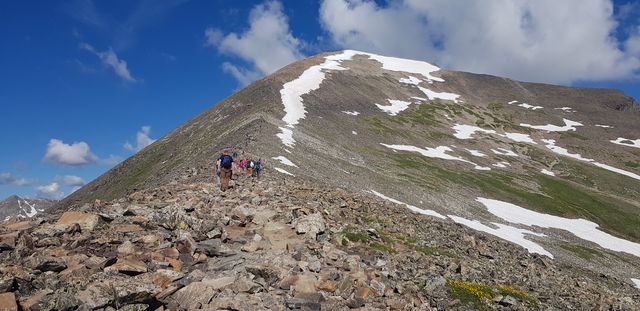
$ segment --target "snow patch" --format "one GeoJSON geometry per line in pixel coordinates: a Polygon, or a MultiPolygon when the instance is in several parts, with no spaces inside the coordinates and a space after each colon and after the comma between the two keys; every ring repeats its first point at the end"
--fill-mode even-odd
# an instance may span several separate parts
{"type": "Polygon", "coordinates": [[[510,150],[503,148],[499,148],[495,149],[491,149],[491,151],[495,154],[509,156],[517,157],[518,155],[514,152],[510,150]]]}
{"type": "Polygon", "coordinates": [[[476,126],[455,124],[456,125],[451,128],[457,132],[453,135],[459,139],[471,139],[473,135],[477,132],[481,132],[490,134],[494,134],[497,133],[493,130],[487,130],[476,126]]]}
{"type": "Polygon", "coordinates": [[[410,98],[415,99],[422,101],[427,101],[427,99],[425,98],[413,96],[413,97],[410,98]]]}
{"type": "Polygon", "coordinates": [[[505,133],[505,137],[512,140],[516,142],[521,142],[533,144],[537,144],[528,134],[514,133],[505,133]]]}
{"type": "Polygon", "coordinates": [[[575,112],[577,111],[570,107],[562,107],[558,108],[553,108],[556,110],[561,110],[565,112],[575,112]]]}
{"type": "Polygon", "coordinates": [[[354,135],[355,135],[359,134],[355,131],[350,132],[354,135]]]}
{"type": "Polygon", "coordinates": [[[291,148],[294,145],[295,141],[293,138],[293,132],[291,129],[283,127],[279,127],[281,131],[282,132],[275,135],[279,137],[284,145],[291,148]]]}
{"type": "Polygon", "coordinates": [[[630,177],[635,179],[640,180],[640,175],[627,171],[617,168],[611,166],[606,164],[597,162],[593,159],[584,158],[579,154],[572,154],[566,149],[555,145],[555,140],[549,139],[543,141],[548,149],[555,153],[576,159],[582,161],[588,162],[596,166],[616,173],[630,177]]]}
{"type": "Polygon", "coordinates": [[[377,107],[388,114],[392,116],[394,116],[398,114],[398,113],[407,109],[411,103],[409,102],[398,100],[394,100],[388,99],[388,101],[392,104],[388,106],[385,106],[377,104],[376,105],[377,107]]]}
{"type": "Polygon", "coordinates": [[[271,158],[280,161],[282,164],[294,167],[298,167],[298,166],[287,158],[283,156],[277,156],[279,157],[275,157],[271,158]]]}
{"type": "MultiPolygon", "coordinates": [[[[29,211],[23,210],[25,212],[26,216],[30,218],[36,215],[38,211],[36,210],[35,206],[29,203],[28,201],[24,200],[24,202],[30,209],[29,211]]],[[[20,200],[17,201],[20,202],[20,200]]]]}
{"type": "MultiPolygon", "coordinates": [[[[533,110],[542,109],[545,107],[540,106],[536,106],[525,103],[521,103],[521,104],[516,105],[523,108],[533,110]]],[[[518,103],[518,101],[511,101],[506,104],[511,105],[518,103]]]]}
{"type": "Polygon", "coordinates": [[[631,279],[631,280],[634,284],[636,288],[640,289],[640,279],[632,278],[631,279]]]}
{"type": "Polygon", "coordinates": [[[508,222],[518,224],[529,226],[535,226],[543,228],[551,228],[565,230],[584,240],[592,242],[597,244],[603,248],[614,251],[623,252],[640,257],[640,244],[636,243],[613,236],[598,229],[598,224],[584,219],[571,219],[532,211],[510,203],[496,200],[478,197],[476,200],[484,205],[490,213],[508,222]]]}
{"type": "Polygon", "coordinates": [[[373,190],[370,190],[370,194],[371,193],[383,199],[399,205],[404,205],[409,209],[414,212],[419,214],[431,216],[443,219],[446,219],[446,217],[442,215],[435,211],[427,209],[422,209],[408,204],[392,198],[386,196],[380,193],[373,190]]]}
{"type": "Polygon", "coordinates": [[[595,126],[597,127],[606,128],[613,128],[613,126],[607,125],[596,124],[595,126]]]}
{"type": "Polygon", "coordinates": [[[458,103],[459,103],[458,99],[460,95],[452,93],[444,92],[436,92],[422,87],[418,87],[428,98],[430,100],[438,99],[455,101],[453,102],[458,103]]]}
{"type": "Polygon", "coordinates": [[[401,78],[399,81],[399,82],[408,84],[417,85],[421,82],[421,80],[415,77],[411,76],[407,77],[409,78],[401,78]]]}
{"type": "Polygon", "coordinates": [[[544,125],[533,125],[524,123],[520,123],[520,126],[527,127],[540,130],[544,130],[548,132],[559,132],[572,131],[576,131],[576,126],[582,126],[584,125],[578,122],[565,119],[563,119],[563,120],[565,124],[564,126],[558,126],[550,124],[544,125]]]}
{"type": "Polygon", "coordinates": [[[543,174],[551,176],[555,176],[555,173],[551,171],[546,169],[542,169],[540,172],[543,174]]]}
{"type": "Polygon", "coordinates": [[[475,230],[484,232],[521,246],[526,249],[530,253],[536,253],[553,258],[552,254],[544,249],[541,245],[527,239],[524,234],[542,237],[546,235],[527,230],[514,227],[507,225],[496,223],[491,223],[498,228],[493,228],[483,224],[476,220],[471,220],[457,216],[452,215],[448,215],[455,223],[461,224],[475,230]]]}
{"type": "Polygon", "coordinates": [[[282,135],[277,135],[287,147],[292,147],[295,142],[293,139],[291,130],[299,121],[305,117],[306,111],[303,102],[302,95],[307,94],[312,91],[318,89],[325,77],[325,70],[346,70],[347,68],[341,67],[340,63],[345,60],[349,60],[355,55],[355,51],[344,51],[343,53],[327,56],[324,63],[310,67],[303,72],[299,77],[289,82],[285,83],[280,91],[282,103],[284,107],[285,115],[282,120],[285,122],[287,127],[290,128],[288,133],[281,127],[282,135]]]}
{"type": "Polygon", "coordinates": [[[611,140],[612,143],[620,145],[638,148],[640,148],[640,139],[633,140],[620,137],[615,140],[611,140]]]}
{"type": "Polygon", "coordinates": [[[478,150],[466,149],[464,150],[466,150],[472,155],[478,157],[486,157],[486,154],[485,154],[478,150]]]}
{"type": "Polygon", "coordinates": [[[295,177],[296,176],[291,173],[285,170],[278,167],[274,167],[275,170],[281,173],[295,177]]]}
{"type": "Polygon", "coordinates": [[[505,167],[510,166],[510,163],[503,161],[493,164],[492,165],[496,167],[503,168],[507,168],[505,167]]]}
{"type": "Polygon", "coordinates": [[[344,113],[349,115],[356,116],[360,114],[358,111],[341,111],[344,113]]]}
{"type": "Polygon", "coordinates": [[[480,166],[475,163],[460,157],[456,157],[446,153],[452,151],[451,147],[445,146],[439,146],[435,148],[431,148],[427,147],[425,149],[414,146],[408,145],[390,145],[381,143],[381,145],[394,150],[406,151],[417,152],[424,156],[431,158],[437,158],[447,160],[451,160],[458,161],[474,165],[474,168],[480,170],[490,170],[490,168],[480,166]]]}
{"type": "Polygon", "coordinates": [[[436,77],[430,74],[440,70],[440,68],[427,62],[421,61],[398,58],[378,55],[370,53],[358,51],[348,50],[347,52],[355,54],[370,56],[368,57],[381,63],[383,69],[387,70],[419,74],[430,80],[441,82],[445,82],[442,78],[436,77]]]}

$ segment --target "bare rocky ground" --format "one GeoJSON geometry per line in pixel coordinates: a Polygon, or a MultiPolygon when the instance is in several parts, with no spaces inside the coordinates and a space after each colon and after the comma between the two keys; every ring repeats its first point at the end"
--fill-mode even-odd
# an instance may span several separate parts
{"type": "Polygon", "coordinates": [[[233,189],[223,193],[208,183],[176,183],[140,191],[110,202],[98,201],[65,211],[40,216],[29,222],[4,223],[0,228],[0,310],[177,310],[196,309],[219,310],[473,310],[640,310],[640,291],[624,281],[527,253],[524,249],[446,221],[411,213],[405,208],[342,189],[324,187],[293,180],[280,180],[281,176],[271,173],[256,181],[241,176],[233,189]]]}

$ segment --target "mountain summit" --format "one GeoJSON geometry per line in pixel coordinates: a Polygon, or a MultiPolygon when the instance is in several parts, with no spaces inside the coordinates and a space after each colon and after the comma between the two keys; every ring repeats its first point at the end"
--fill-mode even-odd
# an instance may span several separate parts
{"type": "MultiPolygon", "coordinates": [[[[462,228],[479,236],[502,240],[546,264],[547,260],[612,277],[618,286],[631,286],[640,279],[640,220],[640,111],[636,102],[617,90],[576,88],[515,81],[493,76],[445,70],[427,62],[390,57],[357,51],[347,50],[318,55],[289,65],[247,87],[209,109],[75,192],[58,204],[55,212],[74,210],[95,210],[107,201],[117,200],[118,209],[141,196],[146,204],[163,197],[169,201],[148,207],[165,208],[174,194],[165,188],[212,182],[214,161],[223,148],[240,148],[251,156],[266,159],[267,172],[282,179],[340,189],[386,202],[404,214],[375,208],[375,218],[360,214],[352,220],[359,226],[382,222],[387,229],[399,230],[409,223],[420,231],[420,224],[442,223],[448,232],[458,232],[462,228]]],[[[345,234],[347,242],[362,242],[392,254],[386,246],[357,234],[365,233],[385,241],[379,233],[361,227],[359,233],[345,234]]],[[[484,243],[468,238],[474,249],[472,258],[495,258],[488,251],[475,248],[484,243]]],[[[323,217],[323,212],[294,212],[303,207],[290,206],[295,216],[323,217]]],[[[279,200],[271,188],[265,187],[277,206],[279,200]]],[[[310,194],[307,208],[319,208],[313,198],[310,194]]],[[[209,193],[210,189],[198,185],[196,193],[209,193]]],[[[101,213],[102,218],[111,221],[118,218],[101,213]]],[[[468,269],[458,262],[455,271],[468,269]]],[[[135,208],[119,214],[136,214],[135,208]]],[[[422,234],[419,243],[429,243],[422,234]]],[[[313,246],[320,255],[322,246],[313,246]]],[[[532,264],[523,261],[524,268],[532,264]]]]}

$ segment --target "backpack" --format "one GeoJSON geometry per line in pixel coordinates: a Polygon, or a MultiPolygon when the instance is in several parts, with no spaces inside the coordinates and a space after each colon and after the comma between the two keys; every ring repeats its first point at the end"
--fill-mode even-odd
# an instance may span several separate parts
{"type": "Polygon", "coordinates": [[[220,166],[227,169],[231,168],[233,160],[231,156],[227,155],[223,155],[221,158],[221,161],[220,166]]]}
{"type": "Polygon", "coordinates": [[[249,166],[250,168],[254,168],[255,165],[254,161],[250,161],[249,166]]]}
{"type": "Polygon", "coordinates": [[[255,169],[259,171],[260,169],[261,171],[262,167],[261,161],[257,161],[255,164],[255,169]]]}

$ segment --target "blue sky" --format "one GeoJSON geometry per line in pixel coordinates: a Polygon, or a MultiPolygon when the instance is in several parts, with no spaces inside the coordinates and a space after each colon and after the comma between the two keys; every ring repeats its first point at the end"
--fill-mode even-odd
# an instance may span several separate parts
{"type": "Polygon", "coordinates": [[[506,1],[480,1],[470,5],[468,1],[348,1],[344,0],[254,1],[100,1],[81,0],[77,1],[0,1],[0,26],[3,43],[0,52],[0,143],[0,198],[15,194],[26,196],[62,197],[84,182],[88,182],[138,150],[254,80],[272,72],[292,61],[321,52],[350,48],[389,55],[429,60],[445,68],[506,76],[521,80],[581,86],[617,88],[640,100],[640,4],[636,1],[506,1]]]}

